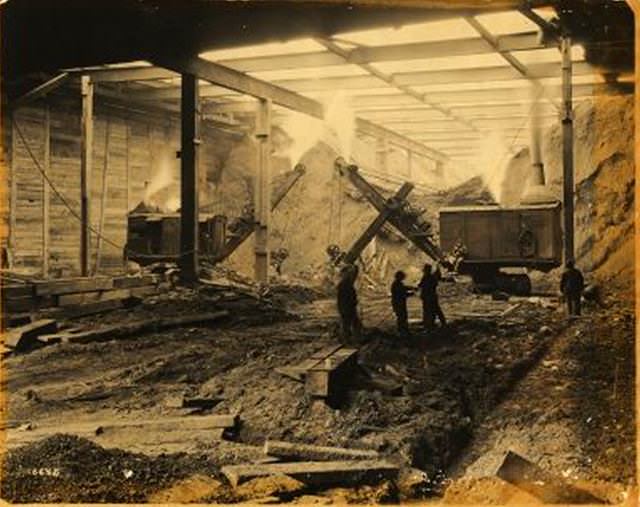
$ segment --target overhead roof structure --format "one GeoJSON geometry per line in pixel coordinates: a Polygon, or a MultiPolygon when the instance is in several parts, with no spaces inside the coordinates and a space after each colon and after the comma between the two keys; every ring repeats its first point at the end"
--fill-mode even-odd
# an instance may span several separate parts
{"type": "MultiPolygon", "coordinates": [[[[358,119],[357,128],[362,135],[387,137],[391,144],[435,160],[472,163],[482,151],[487,138],[502,139],[506,147],[513,152],[528,144],[528,125],[534,113],[542,126],[557,122],[561,80],[561,56],[555,40],[543,37],[535,19],[546,21],[555,13],[542,7],[526,14],[518,10],[484,13],[464,13],[447,19],[409,23],[392,27],[340,32],[330,36],[306,37],[286,41],[213,50],[194,55],[159,56],[150,60],[62,70],[90,74],[94,81],[128,99],[172,106],[180,103],[180,72],[190,72],[202,77],[200,95],[207,112],[229,116],[245,114],[255,108],[253,97],[267,96],[278,106],[318,117],[339,97],[358,119]]],[[[573,45],[573,94],[575,103],[599,95],[633,92],[633,76],[624,68],[596,68],[585,61],[585,47],[573,45]],[[612,85],[608,75],[616,75],[616,84],[612,85]]]]}

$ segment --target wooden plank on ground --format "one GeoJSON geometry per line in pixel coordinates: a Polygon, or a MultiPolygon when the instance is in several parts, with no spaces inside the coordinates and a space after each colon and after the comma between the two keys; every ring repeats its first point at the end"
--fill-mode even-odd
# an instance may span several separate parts
{"type": "Polygon", "coordinates": [[[123,307],[123,300],[106,300],[77,305],[72,305],[61,307],[51,308],[40,313],[44,315],[61,319],[72,319],[105,312],[115,310],[123,307]]]}
{"type": "Polygon", "coordinates": [[[18,284],[14,285],[9,285],[1,287],[2,299],[9,299],[30,296],[34,296],[35,294],[34,285],[30,284],[18,284]]]}
{"type": "Polygon", "coordinates": [[[341,348],[320,362],[314,367],[308,371],[305,381],[306,392],[312,396],[318,397],[329,398],[344,391],[345,386],[352,374],[354,369],[357,365],[357,349],[341,348]]]}
{"type": "Polygon", "coordinates": [[[157,276],[150,274],[146,274],[139,276],[127,276],[115,277],[113,280],[113,284],[114,288],[118,289],[123,288],[130,288],[141,287],[149,285],[155,285],[159,281],[157,276]]]}
{"type": "Polygon", "coordinates": [[[277,475],[286,475],[309,485],[325,487],[332,486],[345,486],[373,484],[386,480],[393,480],[397,478],[399,467],[383,460],[346,461],[274,463],[253,465],[238,465],[224,466],[221,470],[233,487],[256,478],[277,475]]]}
{"type": "Polygon", "coordinates": [[[304,382],[306,377],[307,372],[343,346],[340,344],[335,344],[323,348],[313,353],[311,357],[294,366],[281,367],[275,368],[275,371],[296,381],[304,382]]]}
{"type": "Polygon", "coordinates": [[[174,417],[167,417],[159,419],[147,420],[137,420],[119,421],[102,427],[106,431],[110,429],[143,427],[150,431],[168,431],[175,429],[199,431],[213,429],[233,429],[237,427],[239,420],[238,415],[228,415],[223,415],[190,416],[174,417]]]}
{"type": "Polygon", "coordinates": [[[102,290],[108,290],[113,288],[113,279],[108,277],[94,277],[92,278],[82,277],[78,278],[63,279],[44,282],[36,282],[35,287],[36,295],[40,296],[45,295],[54,295],[67,294],[79,292],[88,292],[102,290]]]}
{"type": "Polygon", "coordinates": [[[131,290],[127,289],[117,289],[113,290],[97,291],[87,292],[83,292],[68,294],[62,294],[57,296],[58,302],[58,306],[62,307],[72,305],[79,305],[96,302],[113,300],[124,299],[131,297],[131,290]]]}
{"type": "Polygon", "coordinates": [[[266,440],[264,447],[264,453],[268,456],[276,457],[286,461],[321,461],[378,459],[380,457],[379,453],[374,450],[352,449],[337,447],[320,446],[305,444],[280,441],[272,441],[266,440]]]}
{"type": "MultiPolygon", "coordinates": [[[[215,312],[190,315],[172,318],[156,319],[151,319],[107,326],[101,328],[89,330],[68,335],[64,333],[60,335],[61,340],[65,341],[80,343],[87,343],[97,341],[106,341],[123,338],[148,332],[159,331],[176,327],[198,325],[206,324],[217,321],[229,315],[229,312],[223,310],[215,312]]],[[[56,340],[53,336],[49,340],[56,340]]]]}
{"type": "Polygon", "coordinates": [[[50,319],[41,319],[36,321],[10,330],[4,334],[4,345],[17,350],[24,350],[37,343],[39,335],[55,333],[57,330],[57,321],[50,319]]]}

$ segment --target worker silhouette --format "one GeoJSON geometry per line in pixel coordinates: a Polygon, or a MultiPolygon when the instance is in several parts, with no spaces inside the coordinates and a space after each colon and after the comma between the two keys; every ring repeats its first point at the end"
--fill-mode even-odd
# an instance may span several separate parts
{"type": "Polygon", "coordinates": [[[427,329],[434,329],[436,316],[439,320],[442,327],[446,325],[446,319],[439,303],[437,291],[437,286],[441,277],[439,266],[434,273],[430,264],[425,264],[422,278],[418,286],[423,307],[423,326],[427,329]]]}
{"type": "Polygon", "coordinates": [[[414,290],[404,285],[404,280],[407,278],[405,272],[401,271],[397,271],[394,277],[394,281],[391,286],[391,297],[392,307],[397,319],[397,327],[398,331],[401,336],[409,336],[409,330],[407,304],[408,297],[414,294],[414,290]]]}
{"type": "Polygon", "coordinates": [[[357,306],[358,302],[356,291],[354,285],[358,274],[358,270],[357,266],[351,265],[345,265],[341,271],[341,278],[337,287],[337,304],[341,322],[341,333],[343,338],[347,339],[360,337],[361,329],[361,323],[358,314],[357,306]]]}
{"type": "Polygon", "coordinates": [[[582,273],[575,266],[573,261],[567,261],[565,271],[563,272],[560,284],[560,289],[565,299],[569,316],[579,316],[581,313],[581,299],[584,288],[584,279],[582,273]]]}

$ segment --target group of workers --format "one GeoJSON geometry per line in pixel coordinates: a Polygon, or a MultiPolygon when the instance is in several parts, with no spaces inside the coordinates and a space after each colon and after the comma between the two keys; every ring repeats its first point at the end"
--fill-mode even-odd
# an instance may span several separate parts
{"type": "MultiPolygon", "coordinates": [[[[405,285],[406,273],[402,271],[396,271],[391,288],[391,306],[396,317],[398,333],[403,336],[409,336],[409,329],[407,303],[408,298],[418,292],[422,303],[423,325],[426,330],[433,330],[436,326],[436,318],[442,327],[446,325],[446,319],[439,303],[437,289],[441,276],[439,267],[433,270],[431,264],[425,264],[422,277],[416,288],[405,285]]],[[[344,338],[360,337],[362,327],[358,312],[358,301],[355,285],[358,274],[358,267],[354,265],[346,265],[341,272],[341,278],[337,288],[337,300],[341,323],[342,334],[344,338]]],[[[562,275],[560,286],[560,290],[566,302],[569,316],[576,316],[581,314],[581,300],[584,287],[584,279],[582,274],[575,266],[573,262],[569,260],[562,275]]]]}
{"type": "MultiPolygon", "coordinates": [[[[442,327],[446,325],[446,319],[438,300],[437,287],[441,277],[440,268],[433,270],[431,264],[425,264],[422,277],[417,287],[410,287],[404,284],[407,275],[402,271],[396,271],[391,288],[391,305],[396,317],[398,332],[405,337],[409,335],[409,329],[407,303],[408,298],[419,291],[420,298],[422,302],[423,314],[423,327],[429,331],[436,327],[436,318],[442,327]]],[[[361,324],[357,307],[358,303],[357,294],[354,286],[358,273],[358,266],[348,265],[342,269],[340,282],[338,283],[337,294],[338,310],[340,315],[342,335],[346,338],[359,337],[361,330],[361,324]]]]}

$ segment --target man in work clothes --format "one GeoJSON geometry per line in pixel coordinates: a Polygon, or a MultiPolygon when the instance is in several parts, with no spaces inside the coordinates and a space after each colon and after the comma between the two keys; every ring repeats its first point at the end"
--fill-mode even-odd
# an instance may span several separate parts
{"type": "Polygon", "coordinates": [[[423,324],[426,329],[433,329],[435,326],[435,320],[438,316],[441,326],[446,326],[446,319],[439,304],[437,290],[437,286],[440,279],[440,271],[438,267],[434,273],[430,264],[425,264],[423,272],[423,276],[418,286],[423,306],[423,324]]]}
{"type": "Polygon", "coordinates": [[[397,319],[397,325],[398,331],[401,336],[408,336],[409,334],[408,316],[407,305],[407,298],[411,295],[413,295],[413,290],[403,284],[407,275],[402,271],[397,271],[395,274],[394,281],[391,286],[391,295],[392,307],[397,319]]]}
{"type": "Polygon", "coordinates": [[[358,272],[358,267],[351,265],[347,265],[341,271],[341,279],[337,287],[337,304],[341,322],[341,330],[343,338],[359,337],[361,328],[361,324],[359,318],[357,308],[358,301],[354,285],[358,272]]]}
{"type": "Polygon", "coordinates": [[[560,289],[567,303],[568,313],[571,316],[579,316],[581,313],[581,299],[584,286],[584,279],[582,274],[574,265],[574,261],[568,261],[566,264],[566,268],[562,275],[560,286],[560,289]]]}

